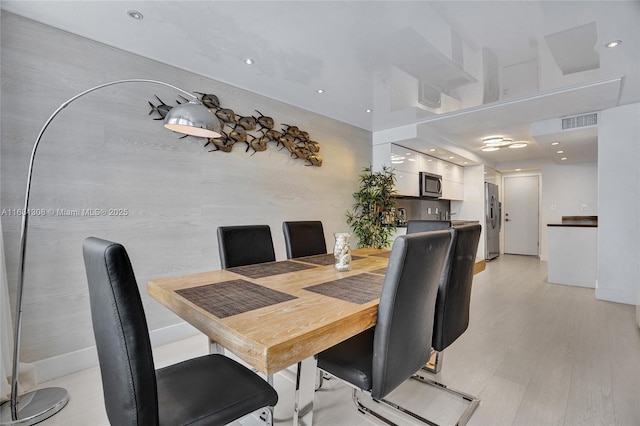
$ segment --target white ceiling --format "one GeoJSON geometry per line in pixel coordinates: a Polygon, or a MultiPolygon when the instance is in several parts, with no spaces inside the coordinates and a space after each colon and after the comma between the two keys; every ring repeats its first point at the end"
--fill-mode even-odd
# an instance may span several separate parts
{"type": "Polygon", "coordinates": [[[1,1],[1,9],[144,56],[224,82],[373,131],[419,122],[419,137],[404,144],[422,151],[434,146],[447,156],[453,153],[473,162],[485,162],[494,166],[547,157],[561,164],[597,160],[597,131],[560,131],[532,136],[530,124],[640,101],[640,1],[631,1],[291,1],[1,1]],[[528,148],[482,153],[481,138],[494,135],[530,142],[528,148]],[[550,143],[557,140],[567,147],[566,161],[561,162],[550,143]],[[427,107],[419,103],[421,86],[430,103],[440,95],[441,107],[427,107]],[[616,38],[624,41],[618,48],[606,49],[603,44],[616,38]],[[145,16],[138,22],[127,15],[127,10],[137,10],[145,16]],[[243,61],[250,57],[256,62],[249,66],[243,61]]]}

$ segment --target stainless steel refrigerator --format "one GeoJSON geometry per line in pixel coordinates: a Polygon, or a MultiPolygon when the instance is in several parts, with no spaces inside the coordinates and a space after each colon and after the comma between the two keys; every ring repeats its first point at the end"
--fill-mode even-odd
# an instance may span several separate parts
{"type": "Polygon", "coordinates": [[[499,256],[500,252],[500,240],[499,235],[500,229],[501,205],[499,198],[498,186],[491,183],[485,182],[485,236],[485,259],[490,260],[499,256]]]}

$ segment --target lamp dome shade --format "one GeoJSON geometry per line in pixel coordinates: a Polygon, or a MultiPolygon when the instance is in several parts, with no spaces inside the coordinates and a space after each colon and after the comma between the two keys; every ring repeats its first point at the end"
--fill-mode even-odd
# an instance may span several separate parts
{"type": "Polygon", "coordinates": [[[190,102],[173,107],[166,115],[164,123],[164,127],[175,132],[182,133],[188,135],[207,138],[217,138],[221,136],[221,126],[217,117],[213,114],[202,104],[196,101],[190,101],[190,102]]]}

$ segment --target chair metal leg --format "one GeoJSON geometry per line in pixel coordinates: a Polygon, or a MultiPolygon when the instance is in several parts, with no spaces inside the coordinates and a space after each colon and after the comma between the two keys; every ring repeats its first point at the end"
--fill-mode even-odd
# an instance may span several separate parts
{"type": "Polygon", "coordinates": [[[354,388],[353,390],[352,397],[354,403],[359,411],[364,414],[369,414],[384,422],[389,425],[393,426],[397,426],[396,424],[385,417],[367,407],[362,404],[358,398],[358,389],[354,388]]]}
{"type": "Polygon", "coordinates": [[[431,349],[430,357],[427,363],[421,368],[424,370],[436,374],[440,372],[442,366],[443,358],[443,352],[438,351],[431,349]]]}
{"type": "Polygon", "coordinates": [[[318,373],[315,390],[318,391],[322,386],[324,382],[324,380],[328,380],[327,381],[331,379],[331,377],[322,371],[323,370],[318,369],[318,373]]]}
{"type": "MultiPolygon", "coordinates": [[[[352,396],[354,402],[359,411],[365,414],[369,414],[373,416],[387,424],[393,426],[397,426],[397,424],[393,422],[379,413],[373,410],[368,407],[364,406],[358,398],[358,389],[354,388],[352,396]]],[[[383,403],[399,411],[412,417],[413,418],[430,426],[439,426],[438,424],[434,423],[403,407],[390,401],[384,399],[378,400],[373,399],[373,401],[379,403],[383,403]]]]}
{"type": "Polygon", "coordinates": [[[260,415],[260,419],[268,426],[273,426],[274,412],[274,407],[272,406],[268,406],[263,409],[260,415]]]}
{"type": "Polygon", "coordinates": [[[412,378],[420,381],[428,385],[432,386],[450,393],[461,398],[469,403],[466,410],[463,413],[456,424],[458,426],[464,426],[468,421],[477,408],[481,400],[478,397],[456,390],[450,388],[445,385],[440,383],[424,377],[416,373],[412,378]]]}

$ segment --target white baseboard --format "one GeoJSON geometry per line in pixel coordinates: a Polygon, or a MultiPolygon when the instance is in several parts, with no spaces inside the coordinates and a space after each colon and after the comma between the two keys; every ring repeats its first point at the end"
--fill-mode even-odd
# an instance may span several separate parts
{"type": "MultiPolygon", "coordinates": [[[[98,359],[96,346],[90,347],[34,362],[38,380],[40,383],[93,367],[98,366],[98,359]]],[[[160,346],[180,340],[199,334],[200,332],[189,324],[185,322],[150,331],[150,338],[153,347],[160,346]]]]}
{"type": "Polygon", "coordinates": [[[610,289],[602,288],[597,286],[595,293],[596,299],[601,300],[608,301],[625,304],[634,305],[636,304],[636,296],[633,292],[629,291],[610,289]]]}

